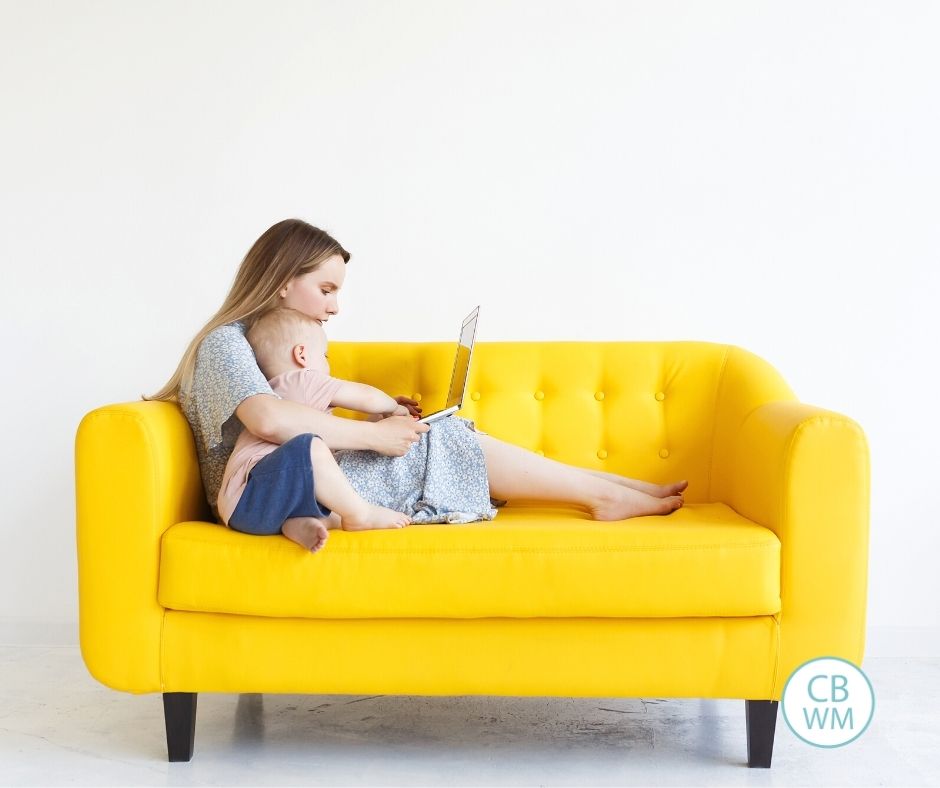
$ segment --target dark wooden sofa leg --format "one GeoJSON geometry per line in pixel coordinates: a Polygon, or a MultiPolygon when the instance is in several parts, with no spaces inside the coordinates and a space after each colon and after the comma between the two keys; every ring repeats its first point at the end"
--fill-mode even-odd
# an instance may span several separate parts
{"type": "Polygon", "coordinates": [[[168,760],[172,762],[190,761],[193,757],[197,700],[197,693],[177,692],[163,693],[168,760]]]}
{"type": "Polygon", "coordinates": [[[758,700],[746,700],[746,715],[748,767],[753,768],[770,768],[772,756],[777,714],[778,701],[758,700]]]}

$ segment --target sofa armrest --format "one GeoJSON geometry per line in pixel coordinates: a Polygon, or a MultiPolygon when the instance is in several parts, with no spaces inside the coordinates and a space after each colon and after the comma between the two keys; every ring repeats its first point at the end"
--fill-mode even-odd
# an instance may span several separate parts
{"type": "Polygon", "coordinates": [[[741,515],[774,531],[781,543],[781,610],[779,621],[780,651],[772,698],[777,700],[790,673],[805,661],[818,656],[838,656],[861,666],[864,649],[868,567],[870,478],[869,449],[864,431],[854,420],[834,412],[792,400],[770,401],[750,411],[727,441],[727,453],[716,456],[716,486],[725,491],[725,502],[741,515]]]}
{"type": "Polygon", "coordinates": [[[84,662],[95,679],[112,688],[137,693],[161,691],[160,648],[164,609],[156,602],[161,538],[165,530],[179,521],[211,518],[203,490],[192,433],[177,404],[154,401],[143,401],[105,406],[88,413],[80,422],[75,441],[76,487],[76,529],[78,564],[80,642],[84,662]]]}

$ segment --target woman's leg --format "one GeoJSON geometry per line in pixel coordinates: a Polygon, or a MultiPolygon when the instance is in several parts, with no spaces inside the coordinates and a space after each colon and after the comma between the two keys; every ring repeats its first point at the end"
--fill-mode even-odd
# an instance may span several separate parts
{"type": "Polygon", "coordinates": [[[668,485],[659,485],[607,472],[578,468],[587,473],[640,491],[656,497],[664,497],[681,494],[689,484],[685,479],[668,485]]]}
{"type": "Polygon", "coordinates": [[[521,499],[568,503],[586,507],[597,520],[620,520],[638,516],[669,513],[682,506],[682,496],[676,495],[660,498],[587,472],[583,469],[557,462],[490,436],[476,433],[484,454],[492,498],[508,500],[521,499]]]}

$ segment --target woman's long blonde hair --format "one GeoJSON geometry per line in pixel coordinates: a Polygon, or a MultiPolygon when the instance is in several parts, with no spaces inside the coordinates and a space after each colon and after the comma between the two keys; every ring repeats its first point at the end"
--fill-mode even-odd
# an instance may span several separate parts
{"type": "Polygon", "coordinates": [[[189,391],[198,349],[203,339],[216,328],[237,321],[243,321],[249,329],[257,317],[278,305],[278,293],[292,278],[317,270],[329,257],[339,254],[347,264],[351,255],[326,232],[298,219],[287,219],[272,226],[261,235],[248,251],[237,272],[232,286],[221,307],[193,338],[173,375],[160,391],[150,396],[142,395],[142,400],[158,400],[180,403],[180,392],[189,391]]]}

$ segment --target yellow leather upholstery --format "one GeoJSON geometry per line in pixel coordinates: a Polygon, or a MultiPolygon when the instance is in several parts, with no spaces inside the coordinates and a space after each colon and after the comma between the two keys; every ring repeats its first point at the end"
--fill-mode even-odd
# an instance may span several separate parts
{"type": "Polygon", "coordinates": [[[163,691],[450,695],[477,694],[524,696],[769,698],[777,670],[778,632],[774,617],[655,619],[574,618],[398,619],[290,619],[167,611],[164,627],[163,691]]]}
{"type": "Polygon", "coordinates": [[[723,504],[691,504],[667,517],[640,517],[620,522],[596,522],[579,510],[506,506],[493,521],[462,525],[426,524],[395,530],[332,533],[325,547],[309,560],[297,562],[298,547],[281,536],[262,537],[233,533],[212,524],[191,522],[174,525],[163,537],[158,602],[169,609],[283,617],[335,618],[628,617],[744,616],[775,614],[779,611],[779,542],[774,533],[743,518],[723,504]]]}
{"type": "Polygon", "coordinates": [[[212,518],[204,496],[191,429],[177,406],[158,402],[134,402],[100,408],[84,416],[76,436],[76,501],[79,584],[80,641],[83,658],[91,673],[106,685],[119,689],[151,688],[159,682],[164,611],[156,599],[159,564],[160,541],[165,530],[181,520],[212,518]]]}
{"type": "MultiPolygon", "coordinates": [[[[210,522],[190,432],[176,405],[144,402],[107,406],[85,416],[76,439],[78,555],[82,654],[93,676],[109,686],[132,692],[213,691],[358,692],[437,694],[646,695],[778,699],[791,670],[813,656],[832,655],[860,664],[864,647],[868,537],[869,461],[866,437],[854,420],[799,402],[773,366],[739,347],[700,342],[478,343],[463,411],[485,432],[560,461],[656,482],[689,479],[685,508],[666,517],[635,518],[619,523],[594,523],[583,511],[515,500],[490,523],[413,526],[394,532],[332,532],[323,551],[309,554],[282,537],[249,537],[210,522]]],[[[426,413],[441,406],[454,353],[452,343],[333,343],[330,352],[333,374],[420,399],[426,413]]]]}

